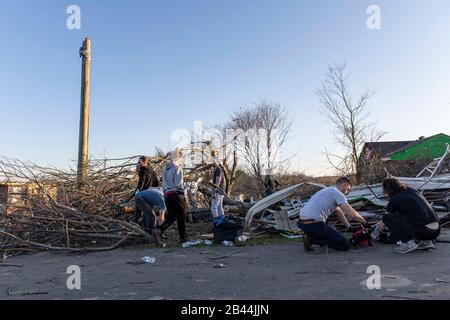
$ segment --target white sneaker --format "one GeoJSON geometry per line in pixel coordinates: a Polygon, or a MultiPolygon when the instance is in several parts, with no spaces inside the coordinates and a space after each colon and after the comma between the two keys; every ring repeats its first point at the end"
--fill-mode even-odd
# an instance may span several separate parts
{"type": "Polygon", "coordinates": [[[406,243],[402,243],[399,247],[395,248],[395,252],[403,254],[408,253],[418,248],[420,246],[413,240],[411,240],[406,243]]]}
{"type": "Polygon", "coordinates": [[[432,240],[424,240],[419,242],[419,245],[417,249],[422,250],[435,249],[435,248],[434,244],[432,240]]]}

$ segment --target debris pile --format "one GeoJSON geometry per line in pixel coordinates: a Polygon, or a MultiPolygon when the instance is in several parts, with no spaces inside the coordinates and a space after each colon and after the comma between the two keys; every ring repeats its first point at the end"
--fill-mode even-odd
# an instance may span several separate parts
{"type": "Polygon", "coordinates": [[[51,168],[40,167],[33,164],[12,160],[0,161],[0,172],[10,180],[19,181],[25,186],[20,194],[16,195],[20,201],[16,201],[13,207],[8,208],[8,214],[4,213],[0,217],[0,250],[6,255],[28,251],[51,250],[82,251],[97,251],[114,249],[125,243],[136,241],[153,240],[139,226],[119,218],[119,213],[125,209],[114,205],[130,193],[131,186],[135,184],[132,157],[119,165],[108,167],[104,165],[93,166],[87,179],[82,188],[77,187],[76,172],[66,172],[51,168]]]}
{"type": "MultiPolygon", "coordinates": [[[[124,245],[153,240],[152,236],[145,233],[139,225],[128,221],[134,207],[133,200],[123,204],[123,200],[130,198],[137,184],[136,163],[139,156],[114,159],[91,160],[87,178],[80,188],[75,170],[64,171],[54,168],[42,167],[35,164],[9,159],[0,161],[0,175],[8,182],[12,181],[22,187],[16,189],[13,201],[0,211],[0,251],[4,256],[30,251],[52,250],[81,251],[95,251],[110,250],[124,245]]],[[[202,212],[202,208],[208,207],[210,202],[210,191],[207,183],[201,184],[207,165],[202,165],[185,172],[186,188],[190,206],[189,214],[191,218],[197,212],[202,212]]],[[[157,156],[150,158],[150,164],[159,177],[168,157],[159,151],[157,156]]],[[[245,205],[227,198],[226,203],[238,211],[247,210],[245,205]]]]}
{"type": "MultiPolygon", "coordinates": [[[[306,187],[315,187],[316,191],[326,186],[314,183],[300,183],[277,192],[259,201],[248,210],[245,219],[245,228],[250,229],[252,225],[258,225],[251,230],[255,233],[261,234],[275,230],[291,236],[300,232],[296,225],[295,221],[299,216],[300,211],[308,200],[308,193],[302,192],[303,197],[296,198],[295,194],[306,187]]],[[[410,187],[421,191],[438,215],[440,219],[441,227],[450,224],[450,175],[445,165],[450,155],[450,145],[443,156],[435,160],[427,166],[415,177],[397,177],[400,181],[410,187]]],[[[387,199],[383,192],[382,183],[371,185],[360,185],[353,188],[347,197],[349,204],[363,216],[369,224],[375,224],[381,220],[382,215],[386,213],[387,199]]],[[[339,229],[346,229],[333,214],[329,219],[328,224],[332,225],[339,229]]]]}
{"type": "MultiPolygon", "coordinates": [[[[121,159],[91,160],[87,179],[80,188],[75,170],[63,171],[14,160],[0,161],[0,176],[21,186],[14,196],[16,201],[0,211],[0,251],[4,256],[30,251],[53,250],[78,251],[92,251],[111,250],[122,245],[154,240],[138,224],[128,222],[128,215],[133,209],[133,203],[125,204],[121,201],[129,198],[136,185],[136,156],[121,159]]],[[[308,200],[310,196],[325,186],[321,184],[305,182],[285,188],[266,197],[255,203],[236,201],[226,197],[224,202],[227,212],[244,221],[246,231],[251,231],[252,237],[268,232],[281,235],[290,239],[298,237],[302,234],[296,224],[300,211],[308,200]]],[[[399,177],[400,181],[413,188],[420,190],[441,218],[441,226],[450,224],[450,173],[441,169],[442,159],[429,165],[416,177],[399,177]],[[430,172],[429,176],[424,176],[424,172],[430,172]]],[[[189,207],[188,216],[189,222],[202,221],[201,217],[211,218],[210,207],[211,186],[207,177],[208,165],[202,164],[185,172],[186,189],[188,196],[189,207]]],[[[386,210],[387,202],[380,184],[355,186],[347,197],[351,206],[358,211],[371,224],[378,222],[386,210]]],[[[167,157],[160,152],[149,160],[158,177],[167,157]]],[[[343,227],[335,216],[328,223],[338,228],[343,227]]],[[[444,157],[449,155],[449,149],[444,157]]]]}

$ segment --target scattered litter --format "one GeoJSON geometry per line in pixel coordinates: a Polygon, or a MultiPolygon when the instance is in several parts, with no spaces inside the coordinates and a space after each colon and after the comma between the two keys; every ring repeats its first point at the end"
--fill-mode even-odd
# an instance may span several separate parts
{"type": "Polygon", "coordinates": [[[213,244],[214,243],[210,240],[204,240],[203,243],[208,246],[212,246],[213,244]]]}
{"type": "Polygon", "coordinates": [[[156,262],[156,258],[154,257],[146,256],[142,258],[142,261],[145,263],[150,263],[152,264],[156,262]]]}
{"type": "Polygon", "coordinates": [[[222,244],[225,246],[230,247],[234,246],[234,243],[232,241],[228,241],[224,240],[226,241],[222,241],[222,244]]]}
{"type": "Polygon", "coordinates": [[[204,242],[201,240],[195,240],[193,241],[189,241],[182,243],[182,247],[185,248],[201,244],[204,242]]]}
{"type": "Polygon", "coordinates": [[[32,291],[22,291],[12,292],[10,287],[8,287],[7,294],[10,296],[14,296],[21,295],[19,296],[32,295],[45,295],[49,293],[45,291],[40,291],[37,289],[36,289],[32,291]]]}
{"type": "Polygon", "coordinates": [[[450,282],[439,278],[436,278],[435,281],[438,282],[444,283],[448,283],[450,282]]]}
{"type": "MultiPolygon", "coordinates": [[[[301,187],[307,185],[314,186],[320,188],[324,188],[325,186],[321,184],[313,183],[301,183],[296,185],[295,185],[276,192],[262,199],[252,206],[248,211],[246,215],[245,222],[245,229],[249,229],[255,215],[267,209],[271,206],[287,198],[296,192],[301,187]]],[[[300,211],[300,207],[293,206],[288,215],[289,219],[290,218],[298,217],[300,211]]],[[[276,224],[275,216],[270,219],[268,218],[264,221],[276,224]]]]}
{"type": "Polygon", "coordinates": [[[132,265],[150,264],[154,264],[156,262],[156,258],[155,257],[145,256],[140,260],[136,261],[130,261],[126,263],[132,265]]]}
{"type": "Polygon", "coordinates": [[[236,238],[236,242],[242,243],[247,241],[251,238],[245,235],[241,235],[243,236],[240,236],[236,238]]]}
{"type": "Polygon", "coordinates": [[[224,268],[227,266],[225,264],[221,263],[217,264],[213,267],[216,268],[224,268]]]}

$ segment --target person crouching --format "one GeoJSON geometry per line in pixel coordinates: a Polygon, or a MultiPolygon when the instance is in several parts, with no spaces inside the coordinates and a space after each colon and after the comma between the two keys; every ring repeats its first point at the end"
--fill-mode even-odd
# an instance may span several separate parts
{"type": "Polygon", "coordinates": [[[152,234],[157,224],[160,225],[163,223],[166,211],[166,207],[163,193],[161,188],[151,188],[146,190],[139,192],[135,195],[136,206],[139,210],[143,212],[142,226],[147,233],[152,234]],[[153,209],[156,206],[158,209],[158,222],[156,219],[153,209]]]}
{"type": "Polygon", "coordinates": [[[312,251],[312,245],[315,244],[322,246],[327,246],[336,250],[343,251],[348,251],[351,247],[351,243],[342,233],[327,224],[328,217],[335,211],[340,221],[346,226],[349,231],[354,231],[346,218],[344,212],[351,216],[354,220],[365,225],[366,222],[364,218],[348,204],[346,196],[349,192],[352,186],[351,181],[346,177],[342,177],[337,180],[335,186],[322,189],[313,196],[300,211],[300,218],[298,223],[298,227],[303,230],[304,234],[303,243],[304,241],[304,248],[306,252],[312,251]]]}
{"type": "Polygon", "coordinates": [[[397,178],[386,178],[383,182],[383,189],[389,200],[386,210],[388,213],[384,215],[378,227],[379,231],[383,231],[387,226],[393,240],[403,242],[399,247],[395,249],[395,252],[404,254],[412,251],[416,249],[421,249],[425,250],[434,248],[433,240],[434,242],[441,232],[439,223],[439,219],[432,207],[420,192],[403,184],[397,178]]]}

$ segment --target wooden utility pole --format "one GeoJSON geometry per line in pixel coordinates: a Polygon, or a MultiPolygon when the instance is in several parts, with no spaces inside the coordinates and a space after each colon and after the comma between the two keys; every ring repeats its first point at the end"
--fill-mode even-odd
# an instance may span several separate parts
{"type": "Polygon", "coordinates": [[[80,115],[79,141],[78,162],[78,172],[77,170],[78,187],[82,188],[83,184],[86,180],[88,169],[88,150],[89,128],[89,104],[90,82],[90,62],[91,58],[90,43],[90,39],[86,38],[83,43],[83,45],[80,49],[80,56],[82,59],[82,71],[81,92],[80,115]]]}

